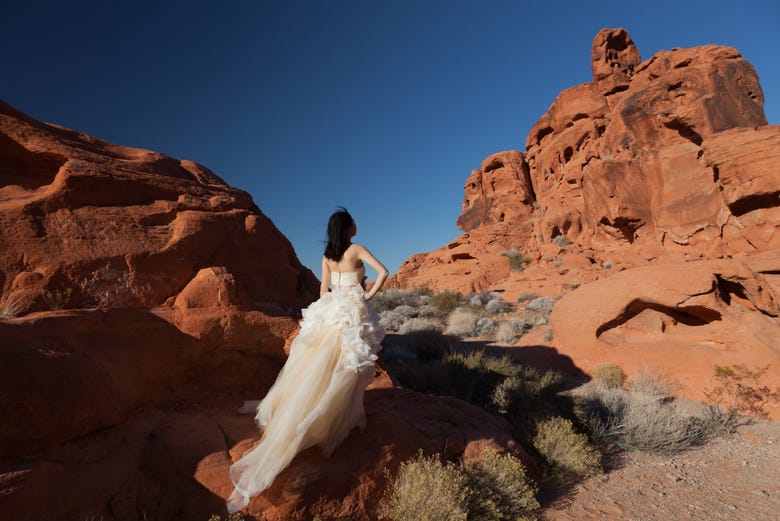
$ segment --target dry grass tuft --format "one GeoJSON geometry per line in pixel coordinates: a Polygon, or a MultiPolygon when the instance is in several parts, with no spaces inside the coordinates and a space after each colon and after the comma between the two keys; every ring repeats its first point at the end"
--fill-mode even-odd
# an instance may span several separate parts
{"type": "Polygon", "coordinates": [[[542,420],[537,424],[536,433],[533,439],[533,446],[544,459],[552,475],[563,481],[574,478],[583,478],[602,473],[601,455],[595,447],[591,446],[586,435],[576,432],[571,421],[561,417],[554,417],[549,419],[542,420]]]}
{"type": "Polygon", "coordinates": [[[387,474],[388,487],[378,509],[380,518],[395,521],[439,521],[462,520],[497,521],[504,520],[533,521],[539,504],[535,497],[537,486],[526,474],[525,468],[520,460],[508,454],[500,455],[493,449],[485,449],[479,459],[459,464],[441,462],[437,456],[424,456],[421,451],[412,459],[402,463],[394,479],[387,474]]]}
{"type": "Polygon", "coordinates": [[[429,304],[437,308],[441,313],[448,313],[456,309],[461,304],[461,297],[458,293],[448,290],[444,290],[433,295],[430,299],[429,304]]]}
{"type": "Polygon", "coordinates": [[[476,335],[476,327],[479,316],[470,310],[462,308],[457,308],[448,316],[447,323],[446,333],[463,337],[472,337],[476,335]]]}
{"type": "Polygon", "coordinates": [[[485,448],[479,459],[467,462],[463,466],[467,475],[470,489],[470,506],[469,519],[484,521],[516,520],[523,521],[536,519],[535,512],[541,507],[536,499],[537,488],[534,482],[527,476],[525,467],[520,460],[509,454],[499,455],[493,448],[485,448]]]}
{"type": "Polygon", "coordinates": [[[627,387],[629,391],[655,397],[659,399],[665,399],[672,398],[674,394],[674,386],[666,375],[660,373],[646,366],[644,366],[632,376],[627,387]]]}
{"type": "Polygon", "coordinates": [[[617,364],[603,364],[594,368],[591,375],[594,380],[609,388],[622,388],[626,378],[626,376],[622,369],[617,364]]]}
{"type": "Polygon", "coordinates": [[[394,479],[390,479],[388,472],[388,487],[380,503],[379,516],[394,521],[466,521],[468,517],[468,499],[469,491],[467,477],[458,466],[451,464],[442,464],[437,456],[424,456],[421,450],[416,457],[401,464],[394,479]]]}
{"type": "Polygon", "coordinates": [[[593,437],[597,442],[613,444],[623,449],[663,454],[675,454],[705,442],[709,434],[709,430],[702,419],[680,413],[672,401],[653,395],[595,384],[590,384],[585,388],[586,419],[593,437]]]}

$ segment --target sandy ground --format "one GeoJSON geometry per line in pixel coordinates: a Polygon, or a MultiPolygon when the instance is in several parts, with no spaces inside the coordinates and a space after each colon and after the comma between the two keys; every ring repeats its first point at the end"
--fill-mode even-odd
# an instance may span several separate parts
{"type": "Polygon", "coordinates": [[[547,505],[540,519],[547,521],[563,521],[588,519],[640,521],[663,520],[780,520],[780,423],[760,421],[751,425],[743,427],[734,435],[714,439],[702,447],[674,456],[651,455],[635,452],[622,454],[619,460],[611,462],[612,469],[604,475],[588,479],[547,505]]]}

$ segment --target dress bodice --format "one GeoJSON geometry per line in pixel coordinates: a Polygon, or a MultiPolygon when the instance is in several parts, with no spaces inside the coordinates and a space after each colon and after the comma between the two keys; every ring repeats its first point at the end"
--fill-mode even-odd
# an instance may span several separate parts
{"type": "Polygon", "coordinates": [[[365,268],[361,267],[358,271],[340,272],[332,271],[330,275],[330,285],[331,289],[337,289],[356,286],[360,286],[365,274],[365,268]]]}

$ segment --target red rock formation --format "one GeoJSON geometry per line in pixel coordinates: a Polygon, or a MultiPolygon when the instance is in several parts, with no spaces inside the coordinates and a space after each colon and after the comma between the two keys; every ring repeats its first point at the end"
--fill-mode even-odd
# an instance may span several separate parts
{"type": "MultiPolygon", "coordinates": [[[[223,513],[230,488],[228,466],[261,437],[250,416],[235,413],[244,400],[262,397],[276,377],[298,324],[290,317],[317,295],[316,278],[298,262],[290,245],[244,192],[231,188],[204,167],[151,152],[113,145],[72,131],[35,121],[0,103],[0,375],[0,519],[62,520],[111,519],[203,520],[213,513],[223,513]]],[[[511,436],[508,422],[456,399],[426,395],[395,387],[383,376],[366,393],[367,430],[353,435],[326,460],[313,449],[299,455],[268,491],[254,499],[248,510],[265,519],[372,519],[383,489],[385,468],[393,469],[420,449],[450,458],[474,457],[486,443],[518,455],[538,478],[538,468],[511,436]]]]}
{"type": "Polygon", "coordinates": [[[502,223],[506,226],[520,224],[527,220],[530,215],[531,204],[535,199],[525,160],[522,153],[514,150],[491,155],[483,161],[479,170],[474,170],[466,183],[463,210],[457,221],[458,227],[466,231],[474,229],[481,225],[502,223]]]}
{"type": "Polygon", "coordinates": [[[598,33],[593,42],[591,52],[591,63],[593,78],[593,85],[597,91],[606,96],[624,90],[628,88],[635,69],[641,62],[641,55],[626,30],[620,28],[616,29],[604,29],[598,33]]]}
{"type": "Polygon", "coordinates": [[[525,153],[511,152],[492,155],[468,178],[459,225],[466,233],[444,248],[410,258],[400,269],[396,282],[403,286],[421,285],[477,289],[509,287],[515,277],[500,268],[500,254],[514,246],[537,258],[557,254],[552,240],[562,235],[592,255],[617,249],[633,258],[650,260],[676,251],[696,257],[759,251],[780,246],[776,223],[780,182],[771,165],[778,152],[777,127],[768,127],[762,110],[763,95],[754,70],[733,48],[710,46],[662,51],[642,63],[630,36],[622,29],[603,29],[594,39],[592,51],[593,82],[564,90],[529,132],[525,153]],[[736,188],[741,178],[751,179],[750,187],[736,188]]]}
{"type": "Polygon", "coordinates": [[[443,248],[411,257],[401,267],[393,282],[402,287],[427,286],[434,289],[503,291],[509,301],[526,292],[555,297],[570,293],[555,307],[552,345],[585,369],[604,362],[625,364],[628,371],[650,361],[666,367],[685,384],[683,394],[698,398],[711,382],[714,364],[727,365],[743,360],[778,368],[778,302],[780,298],[780,234],[780,180],[776,166],[780,157],[780,126],[768,126],[763,111],[763,94],[753,67],[732,48],[711,45],[660,52],[643,62],[628,33],[621,29],[604,29],[595,37],[592,48],[593,81],[561,92],[528,133],[525,152],[502,153],[488,158],[468,179],[459,227],[466,232],[443,248]],[[501,193],[484,189],[485,181],[496,175],[489,168],[496,156],[514,172],[528,172],[530,184],[501,182],[501,193]],[[694,326],[683,322],[691,311],[685,299],[700,292],[708,297],[707,316],[694,326]],[[506,254],[529,255],[522,270],[509,270],[506,254]]]}
{"type": "Polygon", "coordinates": [[[242,305],[268,304],[289,311],[307,304],[316,296],[317,282],[313,274],[299,263],[289,242],[253,202],[248,193],[230,187],[209,170],[188,160],[179,161],[155,152],[114,145],[74,131],[35,121],[0,101],[0,301],[15,303],[14,315],[52,308],[45,295],[56,296],[68,308],[97,307],[156,306],[175,296],[203,267],[222,266],[235,277],[236,293],[242,305]]]}
{"type": "MultiPolygon", "coordinates": [[[[738,260],[719,260],[666,264],[631,269],[584,286],[564,296],[554,307],[551,322],[560,352],[570,356],[581,369],[588,371],[601,364],[618,364],[630,375],[647,365],[657,373],[669,375],[679,386],[677,394],[704,401],[704,392],[715,387],[714,365],[727,366],[741,364],[753,369],[769,365],[775,369],[768,373],[764,383],[773,388],[780,388],[780,330],[777,319],[780,314],[780,303],[761,269],[776,270],[780,263],[780,254],[775,250],[770,258],[765,254],[756,259],[742,255],[738,260]]],[[[772,403],[767,407],[771,417],[780,419],[780,404],[772,403]]]]}

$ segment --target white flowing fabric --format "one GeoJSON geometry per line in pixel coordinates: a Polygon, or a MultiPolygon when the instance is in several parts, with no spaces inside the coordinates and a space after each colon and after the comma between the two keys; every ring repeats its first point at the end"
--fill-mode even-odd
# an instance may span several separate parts
{"type": "MultiPolygon", "coordinates": [[[[331,291],[302,311],[303,317],[299,333],[292,343],[288,359],[270,390],[256,408],[255,420],[264,432],[258,445],[244,454],[229,470],[235,489],[227,502],[230,514],[244,508],[252,497],[269,487],[279,473],[286,468],[297,453],[314,445],[320,445],[323,454],[329,456],[355,426],[365,427],[363,399],[366,386],[373,380],[375,364],[384,333],[378,323],[379,317],[367,303],[359,281],[364,274],[360,272],[331,273],[331,291]]],[[[244,408],[258,403],[248,401],[244,408]]]]}

